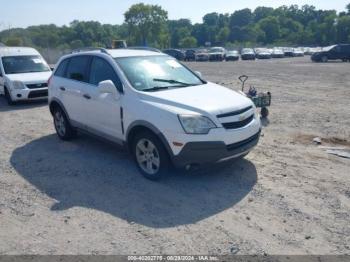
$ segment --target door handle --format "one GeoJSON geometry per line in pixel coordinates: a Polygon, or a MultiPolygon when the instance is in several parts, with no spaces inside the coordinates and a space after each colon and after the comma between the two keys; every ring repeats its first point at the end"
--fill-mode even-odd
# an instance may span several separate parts
{"type": "Polygon", "coordinates": [[[60,87],[61,92],[62,91],[66,91],[65,87],[60,87]]]}
{"type": "Polygon", "coordinates": [[[91,96],[87,94],[85,94],[82,96],[86,99],[90,100],[91,98],[91,96]]]}

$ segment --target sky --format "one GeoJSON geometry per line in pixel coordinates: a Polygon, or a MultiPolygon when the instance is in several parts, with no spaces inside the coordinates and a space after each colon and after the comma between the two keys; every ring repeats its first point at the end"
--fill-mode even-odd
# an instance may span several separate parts
{"type": "Polygon", "coordinates": [[[124,19],[123,15],[132,4],[143,2],[149,4],[156,4],[161,6],[168,11],[169,19],[189,18],[193,23],[201,22],[204,15],[211,12],[226,13],[232,13],[236,10],[247,8],[255,9],[258,6],[279,7],[277,6],[296,4],[300,6],[306,4],[313,5],[318,9],[334,9],[340,12],[345,10],[345,6],[350,2],[350,0],[334,0],[330,1],[326,0],[260,0],[203,0],[199,1],[179,0],[141,0],[137,1],[129,0],[57,0],[53,1],[43,0],[0,0],[0,7],[2,11],[0,17],[0,30],[17,27],[26,27],[32,25],[48,24],[52,23],[60,26],[67,25],[74,20],[88,21],[92,20],[112,24],[121,24],[124,19]]]}

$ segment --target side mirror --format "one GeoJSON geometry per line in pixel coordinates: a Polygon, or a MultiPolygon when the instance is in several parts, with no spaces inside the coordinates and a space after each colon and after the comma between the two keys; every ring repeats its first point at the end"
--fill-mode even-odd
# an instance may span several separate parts
{"type": "Polygon", "coordinates": [[[195,73],[198,77],[202,78],[202,73],[198,71],[195,71],[195,73]]]}
{"type": "Polygon", "coordinates": [[[120,95],[116,87],[112,81],[111,80],[107,80],[99,83],[98,87],[100,94],[111,94],[117,99],[119,99],[120,95]]]}

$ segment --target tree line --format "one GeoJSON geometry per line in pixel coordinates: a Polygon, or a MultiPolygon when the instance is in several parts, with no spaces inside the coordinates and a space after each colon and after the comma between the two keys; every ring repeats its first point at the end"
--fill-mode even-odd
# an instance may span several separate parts
{"type": "Polygon", "coordinates": [[[120,25],[102,24],[95,21],[73,21],[67,26],[46,25],[32,26],[25,28],[13,28],[0,32],[0,42],[10,46],[31,46],[41,49],[48,48],[62,50],[69,50],[84,47],[111,47],[112,40],[121,39],[127,40],[129,45],[138,46],[151,46],[159,48],[189,48],[210,45],[217,45],[229,47],[238,46],[274,45],[281,46],[324,46],[336,43],[350,43],[350,4],[346,6],[346,11],[338,13],[334,10],[319,10],[309,4],[301,7],[296,5],[282,6],[278,8],[258,7],[254,10],[248,8],[224,14],[214,12],[204,15],[202,23],[193,23],[188,19],[169,20],[167,11],[160,6],[140,3],[131,6],[124,16],[124,23],[120,25]]]}

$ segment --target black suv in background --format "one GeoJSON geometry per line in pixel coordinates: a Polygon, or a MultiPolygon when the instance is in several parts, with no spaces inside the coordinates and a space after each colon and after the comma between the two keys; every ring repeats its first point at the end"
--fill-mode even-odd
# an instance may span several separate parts
{"type": "Polygon", "coordinates": [[[182,50],[174,49],[167,49],[163,50],[163,52],[164,53],[173,57],[177,59],[178,60],[182,61],[185,60],[185,56],[184,52],[180,51],[182,50]]]}
{"type": "Polygon", "coordinates": [[[195,61],[196,59],[196,51],[191,49],[187,50],[185,52],[185,61],[195,61]]]}
{"type": "Polygon", "coordinates": [[[329,60],[341,60],[345,62],[350,60],[350,44],[338,44],[340,45],[335,45],[323,48],[322,51],[314,53],[311,57],[311,60],[315,62],[326,62],[329,60]]]}

